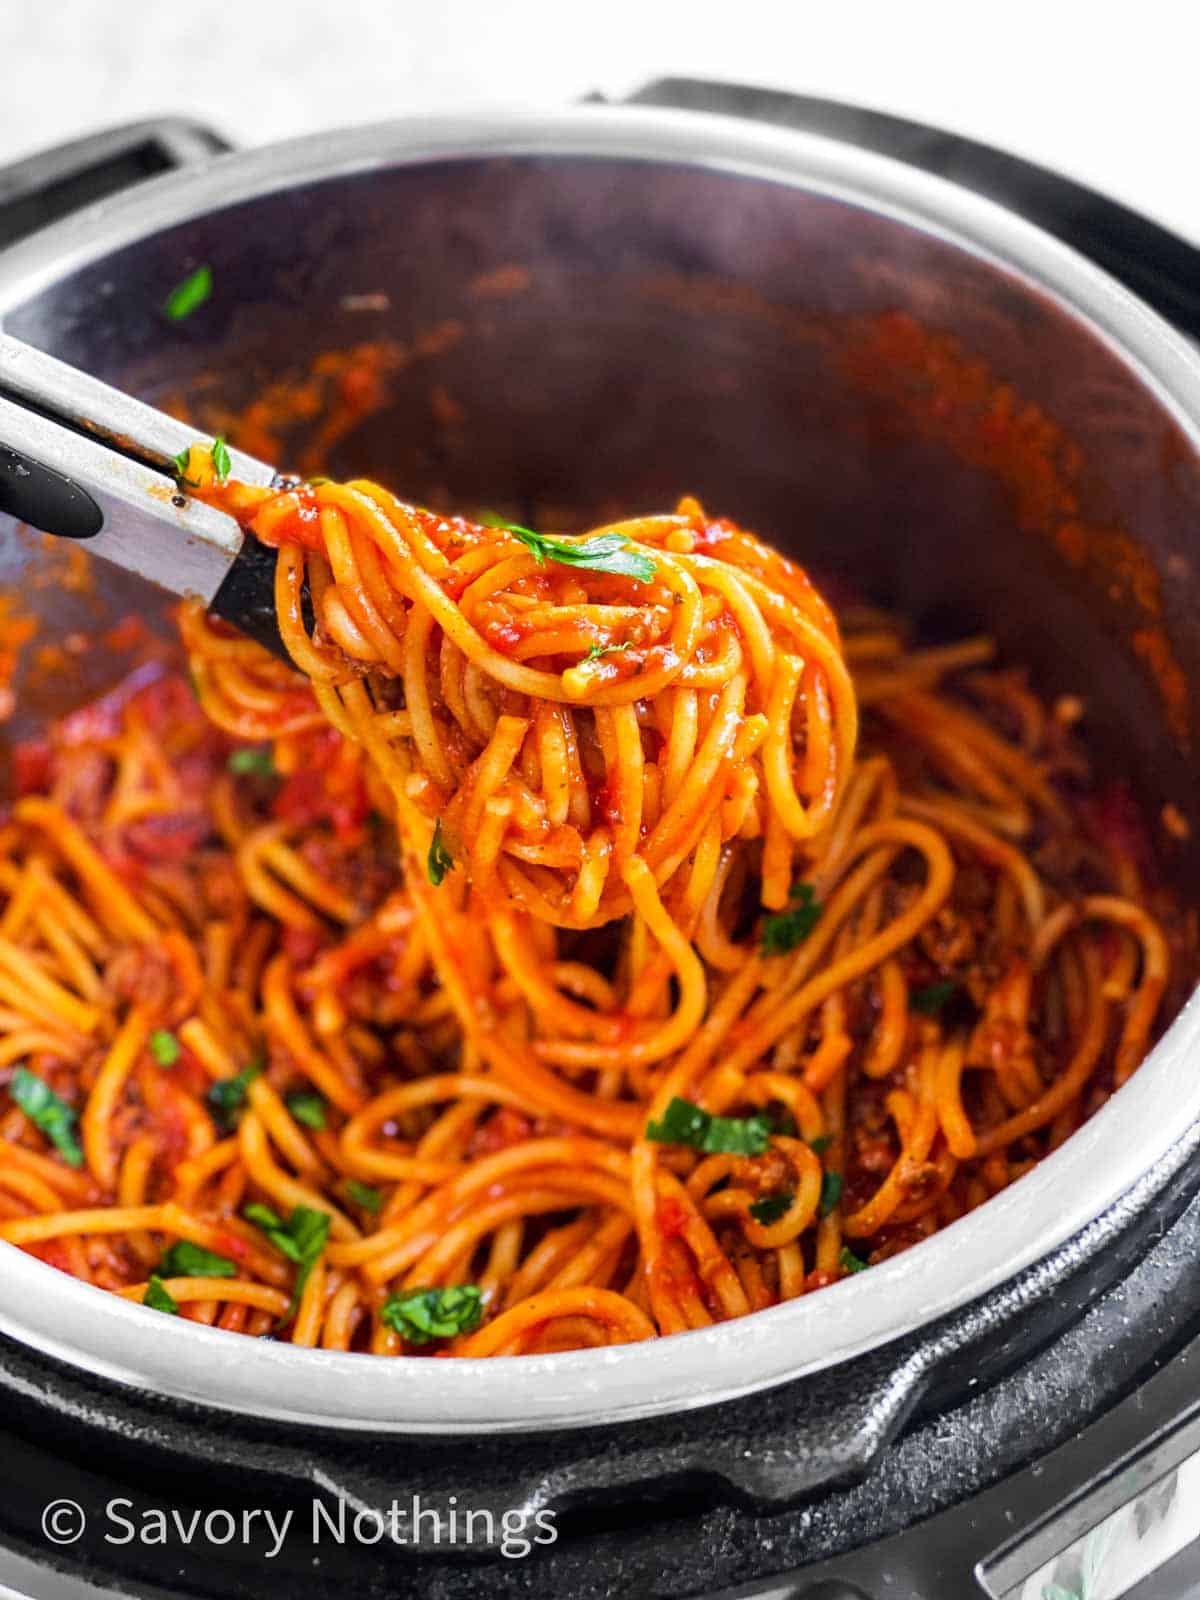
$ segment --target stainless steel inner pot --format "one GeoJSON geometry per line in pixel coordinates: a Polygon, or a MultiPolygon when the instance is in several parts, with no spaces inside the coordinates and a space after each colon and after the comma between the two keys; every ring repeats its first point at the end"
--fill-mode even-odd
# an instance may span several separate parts
{"type": "MultiPolygon", "coordinates": [[[[533,507],[545,516],[662,507],[684,490],[760,531],[845,593],[896,604],[938,635],[985,627],[1049,689],[1084,693],[1094,742],[1155,808],[1170,798],[1188,815],[1198,776],[1186,686],[1200,682],[1200,581],[1192,522],[1200,505],[1200,366],[1178,336],[1101,273],[1020,219],[945,182],[829,140],[689,113],[593,107],[550,116],[400,123],[231,156],[149,183],[64,222],[0,257],[0,313],[8,330],[151,399],[181,398],[205,418],[238,411],[271,380],[311,372],[323,353],[389,340],[388,402],[334,444],[330,470],[376,475],[410,496],[447,504],[533,507]],[[202,314],[172,325],[160,313],[165,293],[200,261],[213,265],[214,296],[202,314]]],[[[834,1365],[881,1346],[990,1291],[1098,1218],[1171,1148],[1200,1112],[1196,1003],[1190,1004],[1128,1087],[1062,1149],[989,1205],[897,1258],[823,1292],[740,1321],[641,1346],[489,1362],[394,1360],[293,1349],[155,1317],[4,1246],[0,1260],[0,1331],[113,1380],[225,1408],[320,1426],[441,1431],[563,1427],[697,1407],[834,1365]]],[[[165,607],[158,594],[100,570],[94,595],[64,591],[46,553],[8,531],[0,548],[0,582],[43,616],[46,637],[165,607]]],[[[38,682],[15,721],[16,732],[113,680],[120,666],[99,649],[81,660],[78,681],[38,682]]],[[[298,416],[284,443],[295,460],[315,425],[298,416]]]]}

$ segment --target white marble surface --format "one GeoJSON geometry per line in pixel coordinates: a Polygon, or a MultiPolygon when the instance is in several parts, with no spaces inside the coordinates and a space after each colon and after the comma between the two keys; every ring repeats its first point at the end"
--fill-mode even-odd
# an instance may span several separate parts
{"type": "Polygon", "coordinates": [[[1044,0],[819,0],[616,0],[580,5],[561,0],[248,0],[219,4],[177,0],[0,0],[0,161],[91,129],[165,110],[205,118],[241,143],[254,143],[339,124],[467,106],[561,104],[596,87],[614,95],[667,72],[749,81],[843,98],[956,128],[1060,168],[1141,207],[1200,243],[1200,183],[1197,179],[1197,0],[1044,0]]]}

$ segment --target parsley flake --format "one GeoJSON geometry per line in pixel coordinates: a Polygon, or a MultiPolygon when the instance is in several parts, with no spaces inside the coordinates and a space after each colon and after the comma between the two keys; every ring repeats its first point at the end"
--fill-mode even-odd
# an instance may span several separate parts
{"type": "Polygon", "coordinates": [[[794,1202],[795,1194],[790,1192],[779,1192],[766,1196],[750,1205],[748,1209],[751,1217],[760,1224],[769,1225],[778,1221],[783,1217],[794,1202]]]}
{"type": "Polygon", "coordinates": [[[449,1338],[474,1330],[482,1319],[483,1310],[481,1289],[474,1285],[457,1285],[442,1288],[418,1289],[390,1295],[383,1304],[380,1313],[381,1320],[412,1344],[425,1344],[436,1338],[449,1338]]]}
{"type": "Polygon", "coordinates": [[[210,298],[213,286],[213,272],[211,266],[205,262],[174,287],[164,301],[163,310],[168,320],[175,322],[184,320],[210,298]]]}
{"type": "Polygon", "coordinates": [[[822,1181],[819,1205],[819,1214],[823,1217],[828,1216],[837,1206],[840,1200],[843,1186],[843,1180],[841,1174],[834,1172],[825,1172],[822,1181]]]}
{"type": "Polygon", "coordinates": [[[179,1311],[179,1305],[166,1288],[159,1274],[154,1274],[148,1280],[142,1303],[149,1308],[168,1314],[177,1315],[179,1311]]]}
{"type": "Polygon", "coordinates": [[[245,1103],[249,1086],[263,1071],[263,1062],[257,1059],[231,1077],[214,1082],[208,1090],[207,1099],[211,1114],[219,1129],[225,1133],[231,1133],[237,1125],[238,1115],[245,1103]]]}
{"type": "Polygon", "coordinates": [[[370,1213],[376,1213],[381,1209],[383,1202],[383,1195],[380,1190],[357,1179],[351,1178],[346,1181],[345,1186],[346,1194],[352,1202],[370,1213]]]}
{"type": "Polygon", "coordinates": [[[179,1053],[182,1049],[181,1043],[167,1027],[156,1027],[148,1039],[150,1052],[160,1067],[173,1067],[179,1059],[179,1053]]]}
{"type": "Polygon", "coordinates": [[[227,760],[228,770],[237,775],[251,775],[265,777],[277,776],[272,754],[269,748],[246,746],[232,751],[227,760]]]}
{"type": "Polygon", "coordinates": [[[455,863],[447,848],[443,838],[440,819],[436,822],[427,858],[427,874],[430,882],[435,886],[440,886],[447,872],[453,869],[455,863]]]}
{"type": "Polygon", "coordinates": [[[567,540],[541,534],[517,524],[487,515],[480,519],[487,525],[510,533],[529,550],[540,566],[549,560],[562,564],[627,577],[641,583],[649,583],[657,570],[653,559],[622,534],[614,532],[596,535],[585,539],[567,540]]]}
{"type": "Polygon", "coordinates": [[[616,644],[604,645],[592,644],[582,659],[585,663],[602,658],[608,655],[625,652],[631,648],[632,641],[625,641],[616,644]]]}
{"type": "Polygon", "coordinates": [[[214,476],[218,485],[223,485],[228,481],[232,468],[231,460],[227,444],[223,437],[218,435],[214,440],[211,449],[211,458],[214,476]]]}
{"type": "Polygon", "coordinates": [[[77,1112],[56,1094],[45,1081],[25,1067],[18,1067],[9,1082],[9,1091],[13,1100],[29,1119],[51,1142],[68,1165],[78,1169],[83,1166],[84,1156],[75,1134],[78,1118],[77,1112]]]}
{"type": "Polygon", "coordinates": [[[811,884],[802,881],[793,885],[788,898],[792,903],[788,909],[764,918],[761,944],[764,955],[776,955],[789,952],[807,939],[819,920],[823,910],[822,903],[816,900],[811,884]]]}
{"type": "Polygon", "coordinates": [[[187,1239],[178,1239],[164,1254],[155,1275],[158,1279],[178,1277],[233,1278],[237,1276],[237,1267],[232,1260],[197,1245],[187,1239]]]}
{"type": "Polygon", "coordinates": [[[725,1153],[744,1155],[759,1155],[767,1149],[771,1128],[770,1119],[762,1113],[745,1118],[715,1116],[686,1099],[674,1097],[668,1105],[661,1121],[648,1120],[644,1136],[651,1142],[684,1145],[708,1154],[725,1153]]]}
{"type": "Polygon", "coordinates": [[[157,1064],[164,1069],[172,1067],[179,1059],[181,1052],[181,1046],[176,1036],[167,1029],[157,1028],[151,1032],[148,1042],[150,1052],[157,1064]]]}
{"type": "Polygon", "coordinates": [[[843,1270],[851,1274],[859,1273],[868,1269],[869,1263],[858,1256],[847,1247],[843,1247],[840,1252],[839,1263],[843,1270]]]}
{"type": "Polygon", "coordinates": [[[285,1223],[270,1207],[260,1203],[253,1203],[244,1208],[243,1215],[263,1232],[274,1247],[297,1266],[291,1303],[286,1316],[290,1317],[294,1312],[313,1268],[325,1248],[331,1221],[330,1213],[305,1206],[295,1207],[285,1223]]]}
{"type": "Polygon", "coordinates": [[[189,445],[172,458],[176,479],[179,485],[191,488],[198,487],[198,480],[187,477],[190,464],[190,458],[192,446],[189,445]]]}
{"type": "Polygon", "coordinates": [[[914,991],[909,996],[910,1008],[921,1014],[929,1016],[936,1016],[957,991],[959,985],[952,980],[944,980],[914,991]]]}
{"type": "Polygon", "coordinates": [[[326,1104],[322,1096],[314,1091],[297,1091],[286,1096],[286,1106],[295,1120],[303,1125],[315,1130],[323,1130],[327,1125],[325,1110],[326,1104]]]}

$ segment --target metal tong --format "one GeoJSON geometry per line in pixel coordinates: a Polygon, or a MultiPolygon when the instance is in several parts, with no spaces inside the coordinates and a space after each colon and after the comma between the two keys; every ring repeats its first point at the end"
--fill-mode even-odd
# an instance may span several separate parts
{"type": "MultiPolygon", "coordinates": [[[[45,532],[83,542],[92,553],[175,594],[200,599],[213,612],[282,655],[273,602],[274,553],[246,536],[233,518],[186,495],[177,482],[176,456],[193,443],[209,442],[192,427],[7,334],[0,334],[0,512],[45,532]]],[[[230,447],[231,477],[265,487],[277,481],[275,468],[230,447]]]]}

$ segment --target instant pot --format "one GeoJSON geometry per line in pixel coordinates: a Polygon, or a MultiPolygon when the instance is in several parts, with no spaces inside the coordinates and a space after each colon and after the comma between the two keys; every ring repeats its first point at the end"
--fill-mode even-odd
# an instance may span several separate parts
{"type": "MultiPolygon", "coordinates": [[[[375,476],[433,505],[512,504],[526,522],[666,505],[684,491],[767,536],[840,591],[897,606],[934,638],[986,628],[1046,691],[1083,694],[1099,760],[1132,777],[1148,810],[1192,815],[1200,774],[1200,368],[1187,337],[1200,331],[1200,255],[1161,228],[1058,177],[942,133],[838,105],[709,84],[659,82],[622,105],[593,104],[550,115],[416,120],[237,153],[190,123],[142,124],[31,159],[0,176],[0,319],[7,330],[145,398],[206,418],[236,417],[271,384],[305,384],[356,351],[379,378],[375,401],[326,438],[328,471],[375,476]],[[184,321],[162,315],[171,288],[203,264],[212,269],[211,299],[184,321]]],[[[344,1596],[767,1597],[783,1600],[1179,1600],[1200,1590],[1200,1012],[1191,1001],[1129,1084],[1059,1150],[988,1205],[871,1271],[755,1316],[645,1345],[476,1363],[310,1352],[159,1317],[0,1246],[0,1593],[54,1600],[104,1596],[344,1596]]],[[[53,637],[165,611],[162,597],[111,570],[86,587],[59,582],[58,553],[7,528],[0,544],[0,581],[53,637]]],[[[95,643],[72,681],[31,682],[8,729],[13,736],[114,680],[119,663],[95,643]]],[[[321,418],[294,407],[282,440],[291,461],[312,449],[321,418]]],[[[1181,840],[1167,859],[1186,897],[1200,889],[1197,851],[1181,840]]]]}

